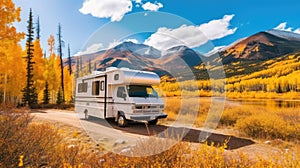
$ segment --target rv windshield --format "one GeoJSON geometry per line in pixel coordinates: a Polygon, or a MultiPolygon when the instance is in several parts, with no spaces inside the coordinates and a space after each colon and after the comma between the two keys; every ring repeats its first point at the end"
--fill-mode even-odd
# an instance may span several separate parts
{"type": "Polygon", "coordinates": [[[158,97],[157,92],[150,86],[146,86],[134,85],[130,85],[127,87],[128,91],[129,97],[158,97]]]}

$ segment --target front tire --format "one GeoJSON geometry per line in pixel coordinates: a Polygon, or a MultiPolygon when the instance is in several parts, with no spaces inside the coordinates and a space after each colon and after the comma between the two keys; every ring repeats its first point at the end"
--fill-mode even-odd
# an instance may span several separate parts
{"type": "Polygon", "coordinates": [[[119,114],[117,119],[117,123],[119,127],[126,127],[128,123],[128,122],[124,115],[123,114],[119,114]]]}

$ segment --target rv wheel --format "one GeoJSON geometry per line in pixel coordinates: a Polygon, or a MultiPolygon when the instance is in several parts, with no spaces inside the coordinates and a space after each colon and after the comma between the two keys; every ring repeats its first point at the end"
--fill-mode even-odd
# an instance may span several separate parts
{"type": "Polygon", "coordinates": [[[89,118],[88,111],[86,109],[84,112],[84,119],[88,120],[89,118]]]}
{"type": "Polygon", "coordinates": [[[156,125],[158,121],[157,119],[149,121],[148,120],[148,124],[151,125],[156,125]]]}
{"type": "Polygon", "coordinates": [[[118,117],[117,121],[118,125],[118,126],[123,127],[127,126],[127,121],[124,115],[123,114],[119,114],[118,117]]]}

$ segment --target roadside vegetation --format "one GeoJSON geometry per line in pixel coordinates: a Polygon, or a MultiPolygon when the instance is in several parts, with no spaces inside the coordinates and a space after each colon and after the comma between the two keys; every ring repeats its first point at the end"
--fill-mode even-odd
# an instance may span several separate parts
{"type": "MultiPolygon", "coordinates": [[[[229,104],[225,104],[225,107],[218,125],[219,128],[232,128],[238,131],[240,136],[246,136],[255,139],[274,139],[278,138],[284,140],[299,143],[300,137],[300,114],[298,108],[274,108],[272,105],[268,106],[261,106],[261,107],[249,105],[229,104]]],[[[167,120],[172,121],[176,121],[179,112],[183,114],[187,113],[191,111],[198,111],[197,117],[195,119],[195,125],[198,127],[202,127],[207,117],[211,104],[211,99],[207,98],[192,98],[184,99],[173,97],[174,98],[165,98],[166,106],[165,111],[168,115],[167,120]],[[196,106],[198,103],[199,107],[196,106]]]]}
{"type": "Polygon", "coordinates": [[[69,168],[82,167],[296,167],[300,167],[300,152],[299,148],[294,148],[288,151],[284,150],[273,153],[269,153],[265,156],[251,156],[241,153],[230,153],[226,152],[226,144],[216,147],[212,144],[194,144],[179,141],[177,144],[169,148],[169,144],[175,140],[169,139],[157,139],[151,136],[149,140],[142,140],[131,150],[120,154],[112,153],[108,151],[98,150],[91,150],[84,141],[79,141],[74,144],[74,139],[81,133],[75,132],[71,134],[52,125],[45,123],[32,122],[32,117],[28,114],[26,109],[16,109],[10,108],[8,109],[1,109],[0,122],[0,167],[65,167],[69,168]],[[142,155],[146,152],[154,155],[135,157],[140,154],[142,155]],[[167,149],[160,153],[155,153],[162,149],[167,149]]]}

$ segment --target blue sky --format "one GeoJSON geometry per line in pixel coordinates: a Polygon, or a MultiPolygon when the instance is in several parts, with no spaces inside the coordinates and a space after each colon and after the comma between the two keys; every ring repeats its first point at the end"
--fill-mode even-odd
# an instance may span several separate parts
{"type": "Polygon", "coordinates": [[[16,24],[18,31],[26,31],[29,8],[32,8],[35,19],[39,15],[41,26],[41,39],[42,47],[47,51],[47,40],[50,34],[56,35],[59,22],[62,26],[63,38],[66,43],[70,43],[72,55],[90,50],[106,49],[123,41],[130,41],[144,43],[163,50],[173,46],[178,45],[182,42],[192,48],[196,48],[207,43],[204,39],[209,40],[210,46],[208,50],[214,47],[228,45],[238,39],[251,35],[260,31],[264,31],[273,28],[300,33],[300,1],[293,0],[277,1],[263,1],[253,0],[249,1],[235,0],[161,0],[155,1],[149,0],[14,0],[17,6],[21,6],[22,10],[21,14],[22,22],[16,24]],[[152,32],[136,34],[133,30],[140,30],[135,27],[139,22],[152,22],[147,24],[152,32]],[[112,34],[121,33],[117,31],[129,33],[129,35],[120,40],[109,36],[112,34]],[[156,15],[151,12],[158,13],[163,12],[160,17],[150,20],[146,20],[153,15],[156,15]],[[110,33],[102,34],[105,26],[110,28],[110,33]],[[135,21],[133,16],[137,12],[144,12],[137,16],[135,21]],[[174,17],[169,18],[167,14],[174,14],[174,17]],[[169,39],[172,35],[176,40],[169,39]],[[134,21],[129,21],[130,16],[134,21]],[[192,39],[188,36],[196,37],[192,39]],[[96,39],[100,40],[97,41],[91,42],[96,39]],[[95,37],[98,31],[99,35],[95,37]]]}

